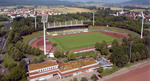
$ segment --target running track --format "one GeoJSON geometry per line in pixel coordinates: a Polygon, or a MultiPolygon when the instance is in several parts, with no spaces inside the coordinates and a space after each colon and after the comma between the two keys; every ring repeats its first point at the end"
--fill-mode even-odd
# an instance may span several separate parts
{"type": "MultiPolygon", "coordinates": [[[[92,32],[86,32],[71,34],[60,35],[54,36],[47,36],[46,39],[52,37],[64,36],[71,35],[79,34],[90,33],[97,32],[101,33],[115,37],[120,38],[125,37],[129,38],[129,36],[119,33],[104,31],[94,31],[92,32]]],[[[31,43],[31,46],[34,47],[38,48],[42,51],[44,51],[44,44],[43,37],[41,37],[31,43]]],[[[87,47],[89,48],[84,48],[72,50],[69,51],[73,52],[76,52],[84,50],[93,49],[95,48],[93,47],[87,47]]],[[[52,43],[50,42],[46,42],[46,52],[50,52],[49,51],[52,47],[52,43]]],[[[52,53],[57,49],[59,49],[55,47],[51,50],[51,54],[52,53]]],[[[121,41],[118,43],[120,44],[123,42],[121,41]]],[[[112,44],[107,44],[110,45],[112,44]]]]}
{"type": "Polygon", "coordinates": [[[147,65],[143,67],[139,68],[138,68],[134,70],[128,72],[114,77],[104,81],[150,81],[150,64],[147,65]]]}

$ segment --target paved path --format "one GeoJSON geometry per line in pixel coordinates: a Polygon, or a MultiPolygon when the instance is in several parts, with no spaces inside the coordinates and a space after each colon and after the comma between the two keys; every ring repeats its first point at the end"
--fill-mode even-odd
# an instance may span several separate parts
{"type": "Polygon", "coordinates": [[[69,81],[75,77],[79,80],[77,81],[80,81],[82,77],[87,77],[88,81],[93,81],[90,79],[93,74],[99,75],[98,74],[98,72],[89,72],[84,74],[73,76],[74,77],[70,77],[62,79],[57,79],[53,77],[54,78],[50,78],[46,80],[49,81],[69,81]]]}
{"type": "Polygon", "coordinates": [[[116,72],[110,75],[103,77],[104,78],[98,81],[146,81],[150,80],[150,77],[147,76],[150,76],[150,60],[148,60],[131,66],[129,67],[124,68],[120,70],[119,70],[116,72]]]}

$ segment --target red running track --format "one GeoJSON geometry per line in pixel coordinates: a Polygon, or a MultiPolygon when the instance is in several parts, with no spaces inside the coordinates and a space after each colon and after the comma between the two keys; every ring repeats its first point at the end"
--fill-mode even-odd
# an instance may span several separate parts
{"type": "Polygon", "coordinates": [[[150,81],[150,64],[143,67],[139,68],[138,68],[129,72],[116,76],[110,79],[104,81],[150,81]]]}
{"type": "MultiPolygon", "coordinates": [[[[92,32],[86,32],[71,34],[60,35],[54,36],[47,36],[46,39],[52,37],[65,36],[70,35],[81,34],[86,33],[90,33],[97,32],[109,35],[115,37],[120,38],[125,37],[129,38],[129,36],[123,34],[111,32],[103,31],[94,31],[92,32]]],[[[44,41],[43,43],[43,37],[41,37],[31,43],[31,46],[34,47],[38,48],[42,51],[44,51],[44,43],[43,45],[44,41]]],[[[50,42],[46,42],[46,51],[49,52],[49,51],[52,47],[52,43],[50,42]]],[[[92,49],[95,47],[90,47],[88,48],[84,48],[73,50],[70,51],[72,52],[76,52],[84,50],[92,49]]],[[[52,53],[57,49],[59,48],[54,47],[51,52],[52,53]]],[[[121,41],[120,40],[119,44],[123,43],[121,41]]],[[[110,43],[109,45],[111,45],[110,43]]]]}

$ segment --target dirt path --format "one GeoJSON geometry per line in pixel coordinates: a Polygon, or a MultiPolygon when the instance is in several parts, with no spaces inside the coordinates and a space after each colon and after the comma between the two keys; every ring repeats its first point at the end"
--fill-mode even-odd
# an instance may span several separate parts
{"type": "Polygon", "coordinates": [[[150,81],[150,76],[149,78],[150,74],[150,60],[149,60],[142,62],[131,66],[129,67],[124,68],[110,75],[106,76],[102,79],[99,81],[150,81]]]}

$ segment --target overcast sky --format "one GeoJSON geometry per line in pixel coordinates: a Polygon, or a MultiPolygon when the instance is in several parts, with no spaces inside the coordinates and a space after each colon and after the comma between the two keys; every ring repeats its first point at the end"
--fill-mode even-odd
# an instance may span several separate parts
{"type": "Polygon", "coordinates": [[[61,0],[63,1],[67,1],[80,2],[86,2],[93,1],[98,2],[111,3],[120,3],[128,1],[131,1],[129,0],[61,0]]]}

